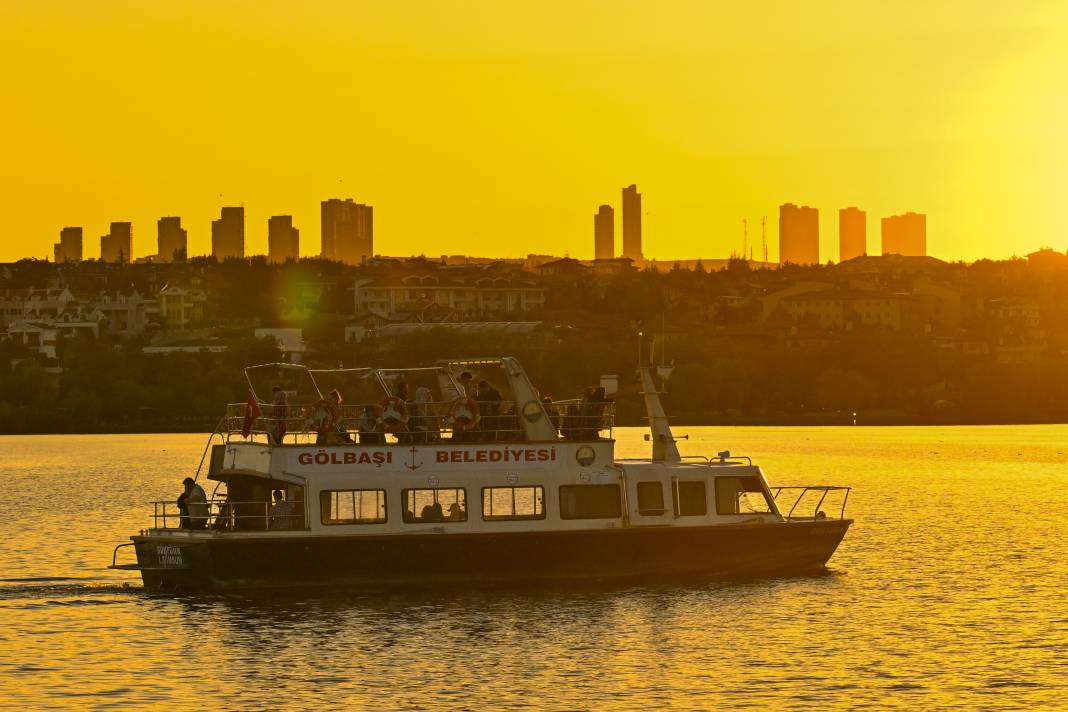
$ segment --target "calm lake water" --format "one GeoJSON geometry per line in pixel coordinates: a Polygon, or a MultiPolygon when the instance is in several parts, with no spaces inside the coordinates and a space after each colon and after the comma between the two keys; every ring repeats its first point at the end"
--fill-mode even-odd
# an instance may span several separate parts
{"type": "MultiPolygon", "coordinates": [[[[182,709],[259,707],[625,709],[668,707],[685,709],[966,708],[1068,708],[1068,426],[926,428],[691,428],[683,452],[709,454],[728,448],[761,464],[773,484],[842,484],[854,487],[846,514],[857,520],[823,576],[712,584],[465,591],[427,589],[405,594],[276,594],[269,596],[149,596],[134,575],[106,570],[114,545],[148,523],[145,501],[176,497],[180,480],[195,468],[206,437],[186,435],[0,437],[0,706],[172,707],[182,709]]],[[[618,456],[646,455],[640,429],[620,429],[618,456]]]]}

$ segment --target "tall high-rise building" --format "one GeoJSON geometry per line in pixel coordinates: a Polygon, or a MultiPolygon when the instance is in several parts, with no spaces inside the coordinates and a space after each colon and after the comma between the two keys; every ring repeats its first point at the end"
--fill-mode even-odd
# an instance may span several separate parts
{"type": "Polygon", "coordinates": [[[615,257],[614,232],[614,209],[609,205],[601,205],[594,217],[595,245],[595,259],[610,259],[615,257]]]}
{"type": "Polygon", "coordinates": [[[881,218],[881,232],[882,254],[895,254],[911,256],[926,256],[926,215],[910,212],[904,214],[881,218]]]}
{"type": "Polygon", "coordinates": [[[54,261],[57,263],[81,261],[83,253],[83,229],[80,227],[65,227],[61,229],[59,243],[54,244],[54,261]]]}
{"type": "Polygon", "coordinates": [[[330,199],[321,202],[321,254],[323,258],[355,265],[374,256],[373,237],[373,206],[354,203],[352,199],[330,199]]]}
{"type": "Polygon", "coordinates": [[[245,254],[244,235],[244,211],[243,207],[222,207],[220,218],[212,221],[211,231],[212,237],[212,254],[217,260],[221,261],[227,258],[244,258],[245,254]]]}
{"type": "Polygon", "coordinates": [[[819,230],[818,209],[806,206],[798,206],[791,203],[780,205],[779,216],[779,264],[791,263],[798,264],[819,264],[819,230]]]}
{"type": "Polygon", "coordinates": [[[292,225],[292,216],[288,215],[271,216],[268,221],[268,261],[274,263],[280,263],[290,259],[299,260],[299,230],[292,225]]]}
{"type": "Polygon", "coordinates": [[[181,225],[181,218],[176,216],[162,217],[157,221],[158,257],[162,262],[183,261],[187,258],[187,232],[181,225]]]}
{"type": "Polygon", "coordinates": [[[107,262],[124,263],[131,263],[132,247],[132,224],[128,222],[111,222],[109,234],[101,236],[101,261],[107,262]]]}
{"type": "Polygon", "coordinates": [[[839,242],[840,252],[839,261],[843,262],[850,259],[867,254],[866,237],[866,212],[854,207],[839,209],[839,242]]]}
{"type": "Polygon", "coordinates": [[[637,191],[635,183],[622,189],[622,256],[638,261],[642,260],[641,195],[637,191]]]}

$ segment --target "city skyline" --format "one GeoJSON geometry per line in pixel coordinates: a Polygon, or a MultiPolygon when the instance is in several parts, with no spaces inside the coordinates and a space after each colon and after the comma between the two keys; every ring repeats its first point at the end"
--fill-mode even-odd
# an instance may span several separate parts
{"type": "MultiPolygon", "coordinates": [[[[246,250],[245,206],[221,207],[219,217],[211,221],[212,243],[204,253],[188,248],[188,230],[183,227],[181,216],[165,216],[157,219],[157,247],[155,251],[137,249],[137,243],[132,240],[132,223],[110,223],[113,231],[116,225],[127,225],[133,260],[172,261],[178,257],[214,256],[218,258],[266,256],[273,261],[317,256],[356,265],[375,254],[402,254],[403,250],[376,250],[373,231],[373,206],[355,202],[352,198],[321,200],[319,250],[301,240],[292,215],[273,215],[267,219],[266,244],[262,251],[246,250]]],[[[869,249],[866,241],[868,213],[854,206],[839,209],[836,230],[837,249],[830,254],[820,242],[820,209],[786,203],[778,207],[778,252],[774,261],[810,264],[817,262],[840,261],[863,254],[899,253],[913,255],[927,255],[926,214],[911,212],[879,217],[880,249],[869,249]],[[805,213],[805,257],[784,258],[784,215],[792,216],[805,213]],[[888,249],[883,247],[888,223],[893,236],[888,249]]],[[[621,189],[621,206],[628,206],[627,211],[621,210],[620,224],[638,217],[626,244],[615,240],[616,210],[609,204],[601,204],[594,216],[594,239],[590,258],[629,257],[637,262],[647,259],[660,262],[700,259],[720,259],[739,253],[735,245],[727,255],[702,252],[665,258],[643,257],[643,239],[640,220],[642,195],[633,183],[621,189]]],[[[86,254],[79,239],[83,226],[67,226],[60,229],[59,240],[52,245],[53,262],[96,258],[115,262],[115,251],[106,259],[103,254],[86,254]]],[[[545,253],[538,245],[530,245],[521,255],[545,253]]],[[[513,255],[492,253],[487,255],[508,259],[513,255]]],[[[112,238],[106,235],[101,240],[102,246],[112,238]]],[[[756,249],[754,236],[748,248],[756,249]]],[[[798,228],[787,225],[787,233],[798,228]]],[[[124,261],[130,257],[122,250],[124,261]]],[[[787,236],[787,241],[800,239],[787,236]]],[[[559,254],[572,255],[568,250],[559,254]]],[[[584,251],[573,253],[581,257],[584,251]]]]}
{"type": "Polygon", "coordinates": [[[113,219],[135,224],[134,257],[153,253],[148,238],[158,217],[182,214],[192,255],[208,252],[208,226],[222,205],[246,205],[247,253],[265,254],[267,218],[288,213],[304,231],[315,231],[322,196],[353,195],[381,211],[375,230],[381,243],[432,255],[444,241],[472,253],[517,256],[531,248],[560,254],[588,241],[590,207],[617,199],[604,188],[635,183],[643,190],[643,254],[656,259],[737,251],[741,218],[769,217],[770,259],[775,259],[774,207],[787,201],[820,207],[820,255],[836,255],[836,210],[855,204],[877,217],[911,210],[928,214],[929,252],[947,260],[1018,256],[1041,244],[1068,248],[1068,215],[1060,207],[1068,156],[1061,128],[1068,119],[1062,68],[1068,59],[1068,6],[1038,2],[1019,9],[985,2],[981,11],[962,13],[951,4],[929,4],[905,14],[890,6],[815,2],[804,7],[775,1],[759,9],[670,2],[648,13],[587,3],[529,6],[520,16],[479,0],[456,14],[430,4],[411,14],[398,7],[305,3],[295,24],[290,9],[274,5],[249,13],[227,2],[176,9],[103,0],[89,14],[68,0],[45,4],[10,3],[0,9],[0,55],[18,71],[0,127],[6,166],[0,184],[10,209],[0,236],[0,261],[51,254],[60,226],[83,225],[88,256],[113,219]],[[266,97],[274,97],[270,122],[261,116],[266,97]],[[161,47],[198,47],[178,56],[161,47]]]}

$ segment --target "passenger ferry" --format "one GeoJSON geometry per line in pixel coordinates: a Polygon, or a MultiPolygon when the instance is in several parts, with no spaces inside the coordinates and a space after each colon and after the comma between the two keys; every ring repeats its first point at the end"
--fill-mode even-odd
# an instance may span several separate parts
{"type": "Polygon", "coordinates": [[[387,587],[424,582],[489,582],[749,577],[823,569],[853,521],[843,517],[850,488],[825,486],[770,487],[760,467],[725,450],[714,457],[681,457],[657,391],[652,367],[638,372],[649,423],[650,458],[637,460],[615,458],[612,403],[590,388],[585,397],[564,401],[542,400],[515,357],[439,362],[427,368],[313,370],[285,363],[246,368],[251,393],[248,403],[228,405],[226,417],[209,441],[194,478],[208,495],[182,512],[174,500],[153,502],[152,525],[116,548],[111,567],[139,571],[148,590],[244,589],[277,586],[387,587]],[[126,547],[134,548],[137,563],[118,563],[126,547]]]}

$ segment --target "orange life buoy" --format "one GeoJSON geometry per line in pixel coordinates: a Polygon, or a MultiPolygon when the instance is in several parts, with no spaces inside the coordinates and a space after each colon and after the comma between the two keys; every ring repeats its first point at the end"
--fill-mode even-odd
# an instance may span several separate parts
{"type": "Polygon", "coordinates": [[[408,419],[408,412],[405,400],[397,396],[389,396],[381,401],[379,405],[379,414],[378,418],[382,422],[384,431],[389,433],[405,430],[408,419]]]}
{"type": "Polygon", "coordinates": [[[459,398],[452,404],[449,415],[453,426],[453,430],[459,432],[465,432],[471,430],[476,427],[480,419],[478,402],[471,397],[468,396],[459,398]]]}

